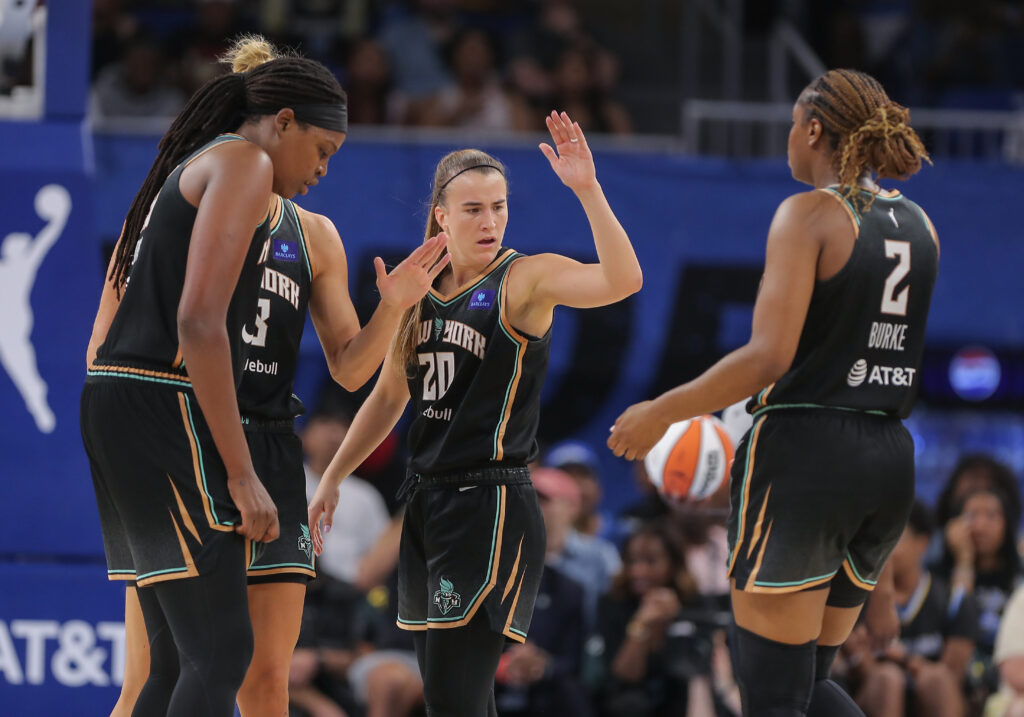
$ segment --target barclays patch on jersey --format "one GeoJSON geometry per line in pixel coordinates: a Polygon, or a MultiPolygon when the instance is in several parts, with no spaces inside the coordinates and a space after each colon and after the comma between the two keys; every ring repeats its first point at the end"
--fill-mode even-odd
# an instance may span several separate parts
{"type": "Polygon", "coordinates": [[[273,240],[273,258],[277,260],[288,261],[298,261],[298,246],[297,242],[280,239],[273,240]]]}
{"type": "Polygon", "coordinates": [[[477,309],[482,310],[487,309],[491,309],[493,305],[495,290],[491,289],[481,289],[473,292],[468,305],[468,309],[477,309]]]}

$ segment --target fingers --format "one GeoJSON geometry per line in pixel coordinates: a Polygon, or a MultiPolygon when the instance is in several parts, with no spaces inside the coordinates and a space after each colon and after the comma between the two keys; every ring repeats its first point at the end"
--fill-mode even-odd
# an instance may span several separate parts
{"type": "Polygon", "coordinates": [[[557,155],[555,151],[551,146],[546,143],[542,143],[538,146],[542,152],[551,164],[554,169],[557,159],[557,155]]]}
{"type": "Polygon", "coordinates": [[[280,525],[275,511],[271,522],[260,542],[271,542],[277,539],[280,535],[280,525]]]}
{"type": "Polygon", "coordinates": [[[373,261],[376,273],[377,281],[379,282],[383,280],[387,277],[387,272],[386,267],[383,261],[380,257],[375,257],[373,261]]]}
{"type": "Polygon", "coordinates": [[[431,238],[434,243],[433,248],[428,254],[422,265],[424,269],[429,269],[433,266],[444,251],[448,241],[448,236],[443,231],[431,238]]]}
{"type": "Polygon", "coordinates": [[[451,258],[451,254],[446,254],[440,259],[428,273],[431,283],[438,275],[450,262],[451,258]]]}

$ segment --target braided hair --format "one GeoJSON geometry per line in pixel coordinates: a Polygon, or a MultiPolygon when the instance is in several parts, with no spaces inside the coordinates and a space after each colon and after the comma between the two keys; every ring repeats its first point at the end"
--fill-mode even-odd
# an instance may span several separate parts
{"type": "MultiPolygon", "coordinates": [[[[442,231],[435,215],[435,207],[444,204],[448,185],[459,175],[467,171],[482,172],[496,171],[507,178],[506,168],[499,160],[480,150],[474,149],[465,149],[449,153],[440,160],[436,168],[432,184],[432,191],[423,242],[442,231]]],[[[394,338],[392,348],[395,367],[407,374],[413,367],[416,351],[418,330],[422,314],[422,307],[427,298],[423,297],[404,313],[394,338]]],[[[450,265],[445,267],[435,280],[435,285],[451,269],[450,265]]]]}
{"type": "MultiPolygon", "coordinates": [[[[248,71],[222,75],[207,82],[192,96],[158,144],[158,153],[127,214],[124,230],[108,280],[114,283],[119,295],[126,282],[146,217],[164,182],[174,168],[193,152],[223,133],[235,130],[243,123],[260,116],[298,105],[319,104],[346,106],[347,97],[333,74],[319,62],[298,56],[284,56],[257,62],[250,57],[244,61],[252,64],[248,71]]],[[[251,43],[253,38],[241,38],[235,45],[235,50],[251,43]]],[[[264,42],[271,55],[274,50],[264,42]]]]}
{"type": "MultiPolygon", "coordinates": [[[[920,169],[924,160],[932,163],[921,140],[910,124],[910,111],[889,98],[881,84],[868,74],[855,70],[838,69],[828,71],[811,82],[803,91],[797,101],[808,110],[807,120],[818,118],[834,152],[840,187],[846,198],[854,200],[860,178],[866,173],[873,173],[882,178],[906,179],[920,169]]],[[[861,208],[867,210],[873,196],[861,208]]]]}

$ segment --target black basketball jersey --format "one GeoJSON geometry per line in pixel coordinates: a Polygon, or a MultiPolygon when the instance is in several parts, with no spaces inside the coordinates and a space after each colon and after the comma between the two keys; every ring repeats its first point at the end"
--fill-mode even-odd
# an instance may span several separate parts
{"type": "Polygon", "coordinates": [[[244,415],[270,419],[290,419],[302,413],[304,408],[301,402],[292,392],[312,281],[312,272],[306,242],[306,236],[295,205],[287,199],[280,199],[278,217],[271,219],[272,227],[260,254],[262,277],[255,315],[250,317],[240,331],[247,348],[243,376],[238,393],[240,410],[244,415]]]}
{"type": "MultiPolygon", "coordinates": [[[[191,161],[219,144],[232,141],[248,141],[238,135],[224,134],[204,145],[170,173],[154,200],[137,244],[127,283],[104,342],[98,349],[96,363],[111,366],[121,365],[153,370],[165,376],[187,375],[178,341],[177,314],[183,288],[190,242],[197,211],[181,194],[179,182],[182,171],[191,161]]],[[[227,327],[236,386],[241,377],[243,350],[241,331],[243,322],[251,318],[252,309],[256,304],[259,281],[257,258],[270,229],[265,219],[255,230],[227,312],[227,327]]]]}
{"type": "Polygon", "coordinates": [[[550,329],[542,339],[528,336],[512,327],[505,312],[506,277],[514,261],[523,255],[506,248],[476,279],[446,297],[432,289],[426,297],[417,339],[417,368],[408,385],[415,413],[409,434],[410,470],[423,474],[450,472],[500,464],[524,465],[536,456],[540,393],[547,367],[550,345],[550,329]]]}
{"type": "Polygon", "coordinates": [[[881,413],[903,417],[909,415],[920,381],[919,371],[925,340],[926,323],[938,265],[938,253],[933,226],[921,208],[898,192],[879,194],[866,212],[859,212],[834,188],[822,189],[842,201],[857,226],[857,238],[847,263],[834,277],[816,282],[794,361],[785,376],[753,398],[753,411],[798,406],[821,406],[881,413]]]}

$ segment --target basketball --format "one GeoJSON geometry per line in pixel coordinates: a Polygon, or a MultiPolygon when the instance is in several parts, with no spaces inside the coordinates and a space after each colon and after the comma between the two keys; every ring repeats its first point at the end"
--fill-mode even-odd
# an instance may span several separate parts
{"type": "Polygon", "coordinates": [[[716,416],[704,415],[693,419],[672,424],[663,436],[645,457],[644,462],[649,478],[663,497],[676,502],[701,500],[710,496],[718,489],[731,465],[734,453],[733,442],[725,425],[716,416]]]}

